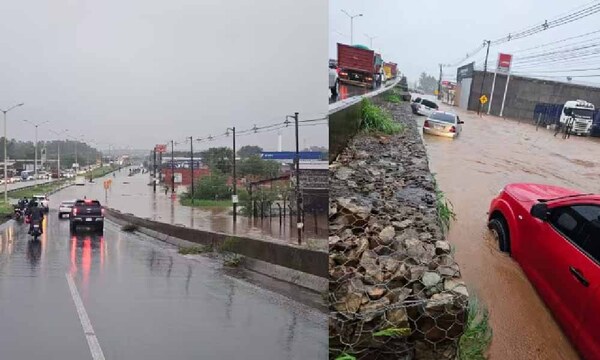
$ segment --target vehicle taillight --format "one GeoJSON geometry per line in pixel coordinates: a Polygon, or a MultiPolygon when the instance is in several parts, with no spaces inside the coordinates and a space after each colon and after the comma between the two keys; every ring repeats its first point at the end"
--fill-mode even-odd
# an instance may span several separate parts
{"type": "Polygon", "coordinates": [[[423,126],[428,128],[430,125],[428,121],[429,120],[425,120],[424,124],[425,125],[423,126]]]}
{"type": "Polygon", "coordinates": [[[347,72],[341,71],[339,73],[340,76],[347,76],[348,75],[347,72]]]}
{"type": "Polygon", "coordinates": [[[102,216],[106,215],[105,214],[105,209],[103,208],[102,207],[101,212],[102,216]]]}
{"type": "Polygon", "coordinates": [[[77,208],[73,208],[72,210],[72,214],[75,215],[77,215],[77,208]]]}
{"type": "Polygon", "coordinates": [[[454,133],[456,132],[456,130],[455,126],[451,126],[451,129],[450,127],[449,132],[454,133]]]}

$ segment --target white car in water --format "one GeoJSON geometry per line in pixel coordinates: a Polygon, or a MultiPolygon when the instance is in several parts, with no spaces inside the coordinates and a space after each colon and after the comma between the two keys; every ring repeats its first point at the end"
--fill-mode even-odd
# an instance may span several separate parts
{"type": "Polygon", "coordinates": [[[428,116],[423,125],[423,132],[428,134],[446,137],[454,138],[458,136],[462,130],[462,124],[464,124],[456,114],[442,111],[435,111],[428,116]]]}

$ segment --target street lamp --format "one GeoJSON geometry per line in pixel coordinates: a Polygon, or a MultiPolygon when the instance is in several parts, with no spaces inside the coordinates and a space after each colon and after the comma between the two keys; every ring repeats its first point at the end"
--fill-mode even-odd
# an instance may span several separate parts
{"type": "Polygon", "coordinates": [[[37,154],[38,156],[38,127],[43,124],[50,122],[48,121],[44,121],[39,123],[35,123],[25,119],[22,121],[26,122],[35,127],[35,142],[34,146],[35,150],[34,163],[34,176],[36,183],[38,179],[38,166],[37,168],[38,159],[37,154]]]}
{"type": "Polygon", "coordinates": [[[226,135],[229,136],[229,131],[231,130],[233,134],[232,139],[233,137],[233,164],[232,168],[233,174],[233,194],[232,198],[233,212],[233,223],[236,224],[237,214],[237,201],[238,203],[237,194],[237,190],[236,167],[236,131],[235,126],[231,128],[227,128],[226,135]]]}
{"type": "MultiPolygon", "coordinates": [[[[60,137],[57,142],[57,179],[60,180],[61,176],[60,156],[60,139],[61,141],[60,137]]],[[[64,131],[58,132],[51,130],[50,131],[59,137],[69,131],[66,128],[64,131]]]]}
{"type": "Polygon", "coordinates": [[[361,17],[363,16],[362,12],[361,14],[350,15],[349,13],[342,9],[341,11],[345,14],[350,18],[350,35],[351,40],[350,42],[352,46],[353,44],[353,19],[356,17],[361,17]]]}
{"type": "Polygon", "coordinates": [[[7,204],[8,198],[7,194],[8,190],[7,181],[8,181],[7,176],[7,119],[6,114],[13,109],[20,106],[24,105],[24,103],[20,103],[18,104],[13,106],[5,110],[0,109],[3,112],[4,116],[3,115],[4,121],[4,200],[7,204]]]}
{"type": "Polygon", "coordinates": [[[369,36],[369,35],[365,33],[364,35],[369,39],[370,43],[370,49],[374,50],[373,49],[373,39],[377,38],[377,36],[369,36]]]}

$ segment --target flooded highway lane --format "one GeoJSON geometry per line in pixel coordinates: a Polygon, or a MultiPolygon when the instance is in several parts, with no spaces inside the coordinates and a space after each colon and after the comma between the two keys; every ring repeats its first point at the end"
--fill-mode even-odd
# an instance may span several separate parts
{"type": "MultiPolygon", "coordinates": [[[[585,192],[600,193],[600,162],[598,155],[600,144],[594,139],[573,137],[564,140],[545,129],[536,130],[533,125],[492,117],[480,117],[473,113],[467,113],[457,108],[441,105],[441,110],[456,112],[465,123],[461,135],[455,140],[425,135],[424,140],[428,153],[431,170],[435,173],[439,186],[453,204],[457,217],[448,234],[448,240],[456,246],[455,258],[459,262],[463,278],[470,287],[470,292],[476,294],[490,309],[490,322],[494,332],[490,353],[492,359],[578,359],[577,354],[516,262],[498,250],[498,245],[492,242],[486,226],[489,203],[506,184],[514,182],[534,182],[558,185],[578,189],[585,192]]],[[[422,125],[425,117],[418,117],[417,121],[422,125]]]]}
{"type": "Polygon", "coordinates": [[[188,259],[177,253],[175,248],[167,244],[119,231],[115,225],[107,222],[104,235],[82,233],[70,237],[67,220],[59,221],[55,210],[51,210],[40,242],[32,242],[23,224],[4,225],[0,234],[0,359],[92,359],[67,278],[71,276],[104,355],[107,359],[215,359],[219,358],[278,359],[312,359],[325,358],[327,353],[326,318],[323,313],[289,299],[227,275],[217,261],[208,258],[188,259]]]}
{"type": "MultiPolygon", "coordinates": [[[[83,186],[73,186],[63,190],[58,194],[50,196],[51,206],[57,206],[63,200],[86,197],[98,199],[102,204],[126,213],[131,213],[139,217],[161,222],[217,232],[242,234],[274,242],[296,243],[296,225],[293,217],[291,226],[289,217],[280,225],[278,217],[259,219],[239,215],[234,228],[230,208],[205,207],[205,208],[182,206],[179,202],[179,198],[172,201],[170,191],[166,196],[162,187],[158,185],[156,194],[148,184],[150,180],[148,174],[139,174],[129,177],[127,169],[122,169],[114,178],[110,175],[99,179],[95,179],[93,184],[88,182],[83,186]],[[104,179],[112,179],[111,187],[107,192],[103,187],[104,179]]],[[[316,223],[316,230],[313,214],[306,214],[306,223],[304,237],[305,243],[310,241],[317,249],[327,250],[327,219],[326,214],[318,215],[316,223]]]]}

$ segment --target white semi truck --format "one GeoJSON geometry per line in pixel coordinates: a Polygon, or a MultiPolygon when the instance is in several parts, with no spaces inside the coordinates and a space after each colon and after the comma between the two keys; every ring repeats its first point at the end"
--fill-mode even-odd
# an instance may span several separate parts
{"type": "Polygon", "coordinates": [[[571,129],[570,133],[578,135],[589,135],[591,131],[595,107],[594,105],[584,100],[573,100],[565,102],[560,118],[561,126],[569,125],[571,129]]]}

